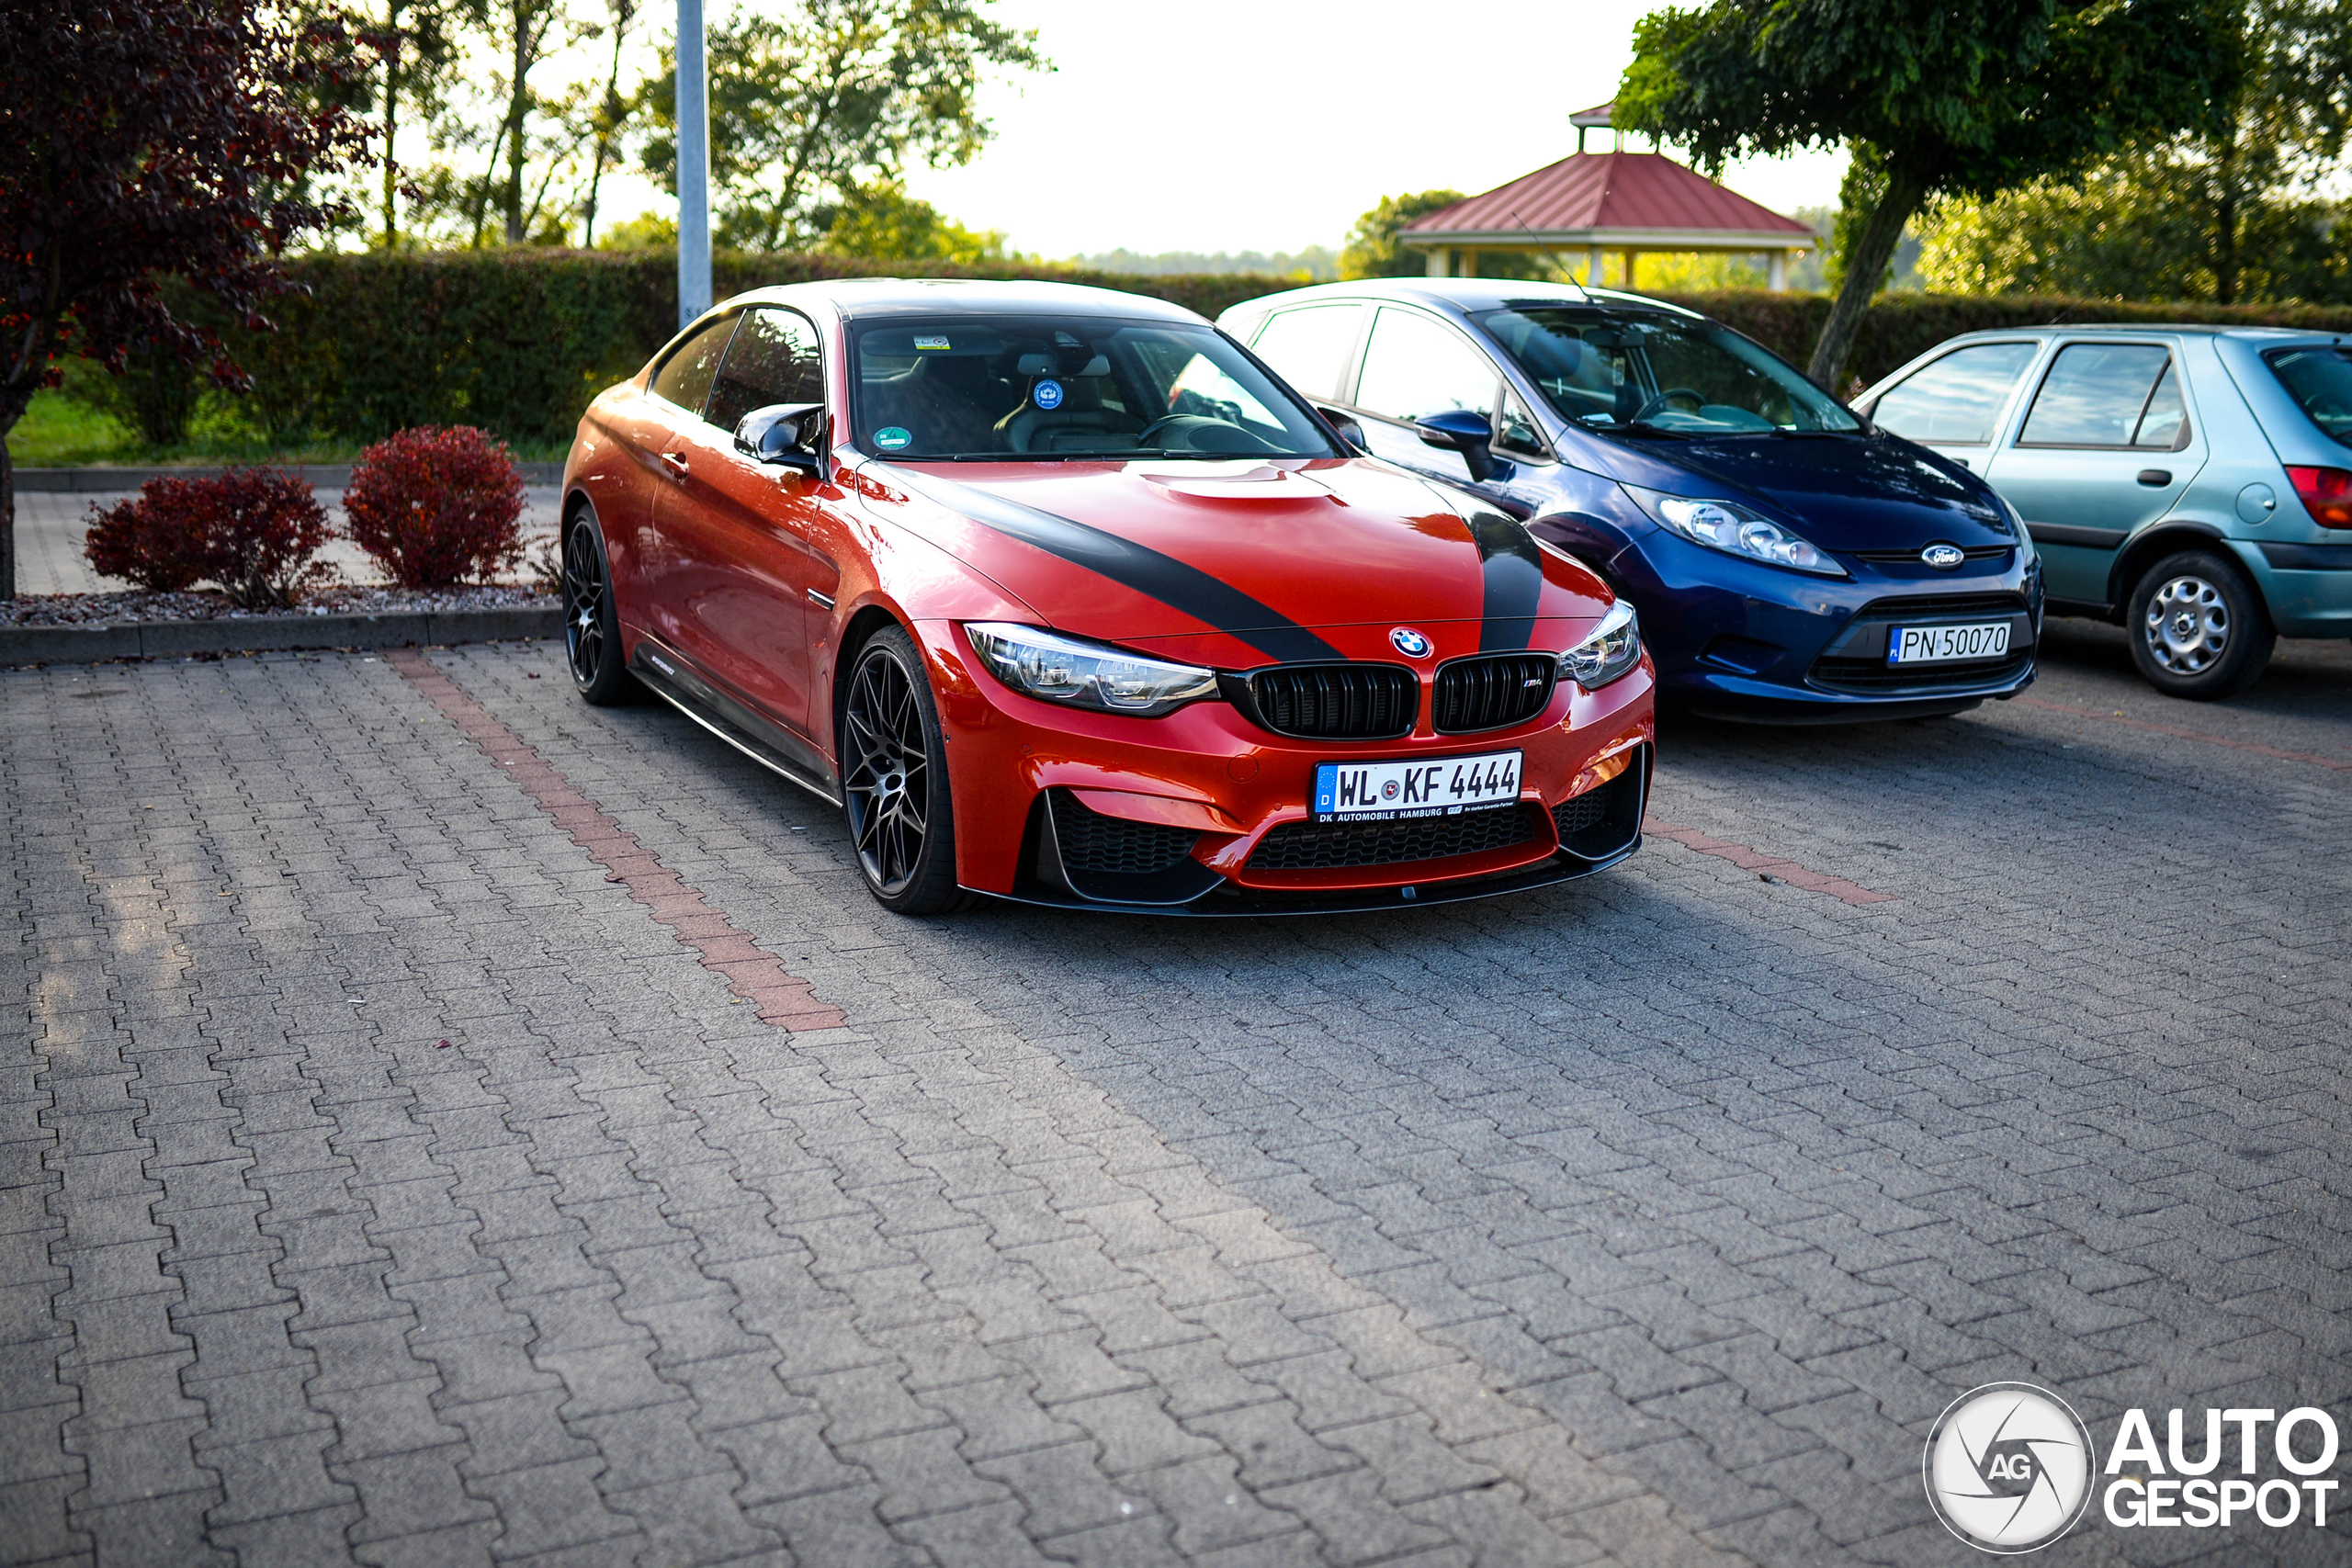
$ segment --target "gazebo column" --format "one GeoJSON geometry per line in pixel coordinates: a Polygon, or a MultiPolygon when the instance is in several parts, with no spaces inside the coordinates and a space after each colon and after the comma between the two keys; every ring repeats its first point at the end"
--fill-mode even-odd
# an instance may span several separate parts
{"type": "Polygon", "coordinates": [[[1630,247],[1623,251],[1623,288],[1630,292],[1636,288],[1636,259],[1639,253],[1630,247]]]}
{"type": "Polygon", "coordinates": [[[1584,281],[1588,288],[1602,288],[1605,278],[1605,257],[1603,248],[1595,243],[1589,247],[1587,274],[1584,281]]]}
{"type": "Polygon", "coordinates": [[[1434,278],[1442,278],[1451,276],[1452,251],[1444,247],[1431,247],[1427,254],[1426,276],[1434,278]]]}
{"type": "Polygon", "coordinates": [[[1785,250],[1776,250],[1769,254],[1768,264],[1768,287],[1770,291],[1777,292],[1786,291],[1788,285],[1788,268],[1790,253],[1785,250]]]}

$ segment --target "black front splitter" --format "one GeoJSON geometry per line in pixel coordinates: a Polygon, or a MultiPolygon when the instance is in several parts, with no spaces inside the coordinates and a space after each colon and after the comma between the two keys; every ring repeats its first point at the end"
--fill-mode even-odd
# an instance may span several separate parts
{"type": "Polygon", "coordinates": [[[1601,872],[1627,859],[1640,848],[1642,840],[1639,833],[1621,850],[1597,861],[1563,852],[1523,870],[1491,876],[1330,893],[1275,893],[1225,886],[1182,905],[1138,905],[1091,900],[1034,885],[1013,894],[986,893],[983,897],[1008,902],[1068,910],[1173,918],[1258,918],[1390,911],[1499,897],[1562,884],[1601,872]]]}

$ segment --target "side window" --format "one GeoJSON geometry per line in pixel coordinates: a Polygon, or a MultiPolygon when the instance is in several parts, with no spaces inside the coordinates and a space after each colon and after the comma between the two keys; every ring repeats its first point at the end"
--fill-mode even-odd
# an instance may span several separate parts
{"type": "Polygon", "coordinates": [[[1339,396],[1339,383],[1359,333],[1364,309],[1362,305],[1336,304],[1306,307],[1277,312],[1266,322],[1251,345],[1253,352],[1302,394],[1312,400],[1329,400],[1339,396]]]}
{"type": "Polygon", "coordinates": [[[1500,378],[1493,363],[1454,331],[1415,312],[1384,308],[1378,311],[1365,353],[1355,404],[1374,413],[1408,422],[1451,410],[1466,409],[1492,417],[1500,378]]]}
{"type": "Polygon", "coordinates": [[[1974,344],[1950,353],[1918,370],[1882,396],[1872,415],[1875,423],[1899,435],[1920,442],[1948,445],[1984,445],[1993,438],[1994,425],[2018,381],[2035,356],[2037,346],[2030,342],[1974,344]]]}
{"type": "Polygon", "coordinates": [[[2161,345],[2135,344],[2074,344],[2061,350],[2042,385],[2018,439],[2019,446],[2172,448],[2186,429],[2186,414],[2167,350],[2161,345]]]}
{"type": "Polygon", "coordinates": [[[812,324],[795,311],[767,307],[748,313],[728,349],[710,399],[707,422],[730,432],[752,410],[776,403],[808,403],[823,401],[823,385],[817,336],[812,324]]]}
{"type": "Polygon", "coordinates": [[[1541,458],[1549,456],[1539,428],[1517,395],[1506,389],[1503,395],[1500,414],[1497,422],[1498,434],[1493,445],[1496,449],[1541,458]]]}
{"type": "Polygon", "coordinates": [[[676,348],[657,369],[651,380],[652,392],[690,413],[699,414],[705,405],[723,353],[740,317],[730,316],[709,324],[676,348]]]}

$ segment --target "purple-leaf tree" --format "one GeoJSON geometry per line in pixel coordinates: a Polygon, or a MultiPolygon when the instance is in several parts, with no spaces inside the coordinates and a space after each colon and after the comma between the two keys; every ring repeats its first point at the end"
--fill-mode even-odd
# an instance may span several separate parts
{"type": "Polygon", "coordinates": [[[39,389],[57,382],[63,359],[78,354],[119,368],[134,348],[205,366],[217,384],[238,388],[244,378],[215,334],[167,307],[160,283],[178,276],[249,330],[267,330],[266,303],[290,287],[275,263],[288,247],[337,218],[340,209],[318,194],[316,180],[366,156],[365,130],[339,106],[335,77],[363,68],[357,44],[331,29],[249,0],[0,0],[0,600],[17,596],[14,479],[4,444],[39,389]]]}

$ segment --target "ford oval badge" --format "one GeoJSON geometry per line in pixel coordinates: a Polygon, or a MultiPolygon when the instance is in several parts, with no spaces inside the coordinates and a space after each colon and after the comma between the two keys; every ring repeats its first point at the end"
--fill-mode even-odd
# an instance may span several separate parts
{"type": "Polygon", "coordinates": [[[1393,629],[1390,634],[1391,642],[1399,652],[1409,658],[1421,658],[1430,652],[1431,644],[1424,635],[1412,628],[1400,626],[1393,629]]]}
{"type": "Polygon", "coordinates": [[[1940,570],[1955,570],[1964,562],[1965,555],[1961,548],[1947,543],[1936,543],[1927,547],[1920,552],[1920,558],[1925,564],[1940,570]]]}

